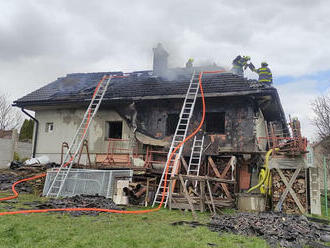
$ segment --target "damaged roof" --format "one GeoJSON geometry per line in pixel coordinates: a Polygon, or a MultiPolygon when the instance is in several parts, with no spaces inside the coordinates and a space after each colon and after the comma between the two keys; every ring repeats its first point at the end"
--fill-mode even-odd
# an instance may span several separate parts
{"type": "MultiPolygon", "coordinates": [[[[168,97],[181,96],[185,94],[189,85],[190,74],[182,74],[174,80],[170,80],[159,77],[152,76],[150,71],[131,73],[127,78],[116,78],[112,80],[104,98],[105,101],[120,99],[132,99],[153,97],[160,96],[164,98],[168,97]]],[[[58,78],[57,80],[19,99],[14,102],[14,105],[21,107],[35,105],[41,105],[58,101],[62,102],[65,101],[69,102],[89,100],[94,89],[99,81],[105,74],[110,75],[122,75],[122,72],[98,72],[96,73],[79,73],[69,74],[65,77],[58,78]]],[[[209,75],[203,74],[203,87],[205,95],[220,93],[260,91],[261,89],[251,88],[248,79],[227,72],[225,73],[209,75]]],[[[195,76],[196,80],[199,76],[195,76]]]]}
{"type": "MultiPolygon", "coordinates": [[[[177,73],[172,79],[152,76],[152,71],[139,71],[128,74],[127,78],[113,78],[104,97],[103,102],[108,103],[122,101],[126,101],[150,99],[183,98],[188,88],[191,76],[189,71],[177,73]]],[[[93,91],[98,83],[104,75],[125,75],[121,72],[98,72],[94,73],[74,73],[59,78],[53,82],[15,101],[14,106],[21,107],[33,110],[41,106],[56,106],[61,104],[86,103],[90,101],[93,91]]],[[[204,74],[202,82],[203,89],[206,97],[229,96],[250,95],[254,97],[262,104],[267,103],[264,107],[269,116],[274,116],[273,118],[285,121],[285,117],[276,88],[270,88],[256,87],[252,81],[229,72],[216,74],[204,74]]],[[[198,81],[198,74],[194,77],[198,81]]]]}

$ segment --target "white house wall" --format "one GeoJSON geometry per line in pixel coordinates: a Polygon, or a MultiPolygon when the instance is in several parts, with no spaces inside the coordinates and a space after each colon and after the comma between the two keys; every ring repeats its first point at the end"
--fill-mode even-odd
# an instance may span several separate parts
{"type": "MultiPolygon", "coordinates": [[[[44,110],[36,111],[35,116],[39,122],[38,135],[36,151],[36,156],[47,155],[50,159],[50,161],[59,163],[60,161],[61,147],[63,142],[70,144],[75,134],[75,133],[81,122],[86,109],[77,109],[73,110],[64,109],[60,110],[44,110]],[[46,127],[47,123],[53,123],[54,127],[52,132],[46,132],[46,127]]],[[[107,132],[107,122],[112,121],[123,121],[122,138],[124,139],[129,138],[132,134],[126,123],[118,114],[118,113],[112,110],[99,110],[91,124],[88,135],[89,152],[90,152],[92,159],[92,163],[95,158],[95,153],[106,153],[108,145],[108,142],[106,138],[107,132]]],[[[82,158],[82,162],[86,159],[82,158]]]]}

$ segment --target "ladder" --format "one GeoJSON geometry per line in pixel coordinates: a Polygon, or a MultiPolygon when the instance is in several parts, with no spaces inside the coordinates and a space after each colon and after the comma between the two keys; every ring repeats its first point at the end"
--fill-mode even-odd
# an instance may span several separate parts
{"type": "Polygon", "coordinates": [[[46,194],[47,197],[56,197],[60,196],[61,191],[70,171],[75,159],[79,153],[82,144],[87,134],[90,124],[98,110],[103,98],[105,93],[112,78],[112,76],[106,76],[105,74],[99,82],[95,90],[90,103],[83,117],[82,121],[75,134],[66,153],[65,157],[54,178],[46,194]]]}
{"type": "Polygon", "coordinates": [[[166,166],[169,162],[168,177],[172,174],[170,173],[175,173],[183,150],[183,145],[178,148],[170,160],[171,155],[174,150],[181,142],[185,140],[187,133],[189,125],[190,120],[193,113],[197,96],[199,89],[199,82],[194,80],[195,75],[195,71],[194,71],[191,78],[190,82],[184,101],[181,111],[178,123],[173,138],[168,154],[167,159],[161,178],[159,185],[157,189],[153,203],[152,207],[156,204],[161,202],[162,194],[165,189],[165,196],[164,207],[168,206],[167,205],[168,199],[168,195],[169,183],[166,183],[166,189],[165,186],[165,182],[166,166]]]}
{"type": "MultiPolygon", "coordinates": [[[[194,138],[192,149],[187,172],[187,175],[190,175],[199,176],[200,167],[202,154],[203,150],[204,138],[204,134],[201,139],[197,139],[197,134],[194,138]]],[[[194,186],[195,191],[197,186],[198,181],[195,181],[193,184],[194,186]]],[[[186,186],[188,181],[188,180],[186,180],[185,183],[186,186]]]]}

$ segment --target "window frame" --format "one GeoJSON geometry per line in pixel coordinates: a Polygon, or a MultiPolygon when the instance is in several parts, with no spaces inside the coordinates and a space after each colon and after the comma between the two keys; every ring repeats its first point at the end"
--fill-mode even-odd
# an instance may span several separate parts
{"type": "Polygon", "coordinates": [[[106,140],[111,139],[123,139],[123,121],[106,121],[106,134],[105,132],[106,136],[105,138],[106,140]],[[110,137],[111,133],[111,127],[110,125],[115,123],[118,124],[120,123],[121,127],[120,128],[120,135],[117,136],[119,137],[110,137]]]}
{"type": "Polygon", "coordinates": [[[47,122],[45,126],[45,131],[46,133],[50,133],[54,132],[54,122],[47,122]]]}
{"type": "MultiPolygon", "coordinates": [[[[220,134],[222,135],[226,133],[226,112],[222,111],[223,112],[206,112],[205,115],[205,132],[208,134],[220,134]],[[215,124],[211,125],[213,127],[209,127],[211,126],[207,124],[212,120],[210,120],[211,116],[209,115],[217,115],[221,116],[216,118],[218,118],[218,120],[214,119],[213,121],[219,121],[221,118],[221,120],[223,124],[221,128],[221,131],[218,130],[220,130],[219,126],[218,128],[215,128],[215,124]],[[209,130],[210,129],[212,130],[209,130]]],[[[214,116],[212,117],[214,118],[214,116]]]]}

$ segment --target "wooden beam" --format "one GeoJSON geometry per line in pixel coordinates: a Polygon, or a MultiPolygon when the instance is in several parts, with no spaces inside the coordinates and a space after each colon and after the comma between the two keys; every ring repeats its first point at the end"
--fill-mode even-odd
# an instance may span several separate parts
{"type": "Polygon", "coordinates": [[[168,194],[169,194],[168,198],[169,196],[168,201],[169,209],[172,210],[172,185],[173,187],[172,183],[173,185],[173,180],[170,180],[169,183],[169,190],[168,194]]]}
{"type": "MultiPolygon", "coordinates": [[[[222,180],[225,175],[220,174],[220,173],[216,167],[216,166],[212,158],[211,157],[210,155],[208,158],[208,160],[211,166],[217,177],[221,178],[222,180]]],[[[232,199],[231,195],[226,184],[224,183],[222,183],[220,184],[228,199],[232,199]]],[[[226,168],[227,167],[230,168],[227,166],[231,164],[227,164],[226,168]]]]}
{"type": "Polygon", "coordinates": [[[187,174],[188,171],[188,167],[187,163],[184,158],[184,157],[181,156],[181,160],[182,164],[184,167],[186,171],[187,174]]]}
{"type": "Polygon", "coordinates": [[[192,212],[192,214],[195,220],[197,219],[197,216],[194,209],[193,203],[187,191],[183,178],[181,174],[179,174],[179,178],[182,186],[183,188],[184,194],[188,202],[192,212]]]}
{"type": "Polygon", "coordinates": [[[212,193],[210,185],[208,179],[206,182],[208,187],[209,195],[210,193],[210,198],[214,214],[216,213],[216,210],[214,202],[212,193]]]}
{"type": "MultiPolygon", "coordinates": [[[[214,177],[203,176],[189,175],[185,175],[181,174],[181,176],[185,179],[183,180],[188,180],[195,181],[193,180],[200,181],[205,181],[207,180],[222,183],[232,184],[236,184],[237,182],[232,180],[216,178],[214,177]]],[[[174,179],[179,179],[178,175],[171,177],[174,179]]]]}
{"type": "Polygon", "coordinates": [[[204,212],[205,210],[205,181],[201,181],[200,184],[200,206],[201,212],[204,212]]]}
{"type": "Polygon", "coordinates": [[[219,178],[221,178],[221,174],[220,173],[216,167],[216,166],[212,158],[211,157],[210,155],[208,158],[208,160],[212,168],[215,173],[215,175],[219,178]]]}

